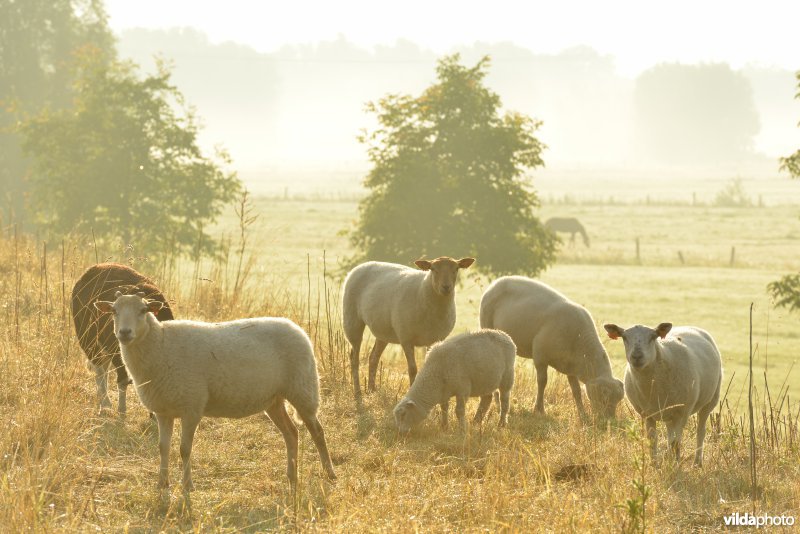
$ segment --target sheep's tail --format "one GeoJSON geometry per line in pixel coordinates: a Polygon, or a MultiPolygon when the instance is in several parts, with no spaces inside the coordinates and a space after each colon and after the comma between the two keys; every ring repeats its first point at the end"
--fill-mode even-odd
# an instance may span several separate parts
{"type": "Polygon", "coordinates": [[[283,402],[287,412],[289,416],[294,422],[297,427],[300,428],[304,427],[304,422],[300,417],[296,409],[289,402],[284,399],[283,402]]]}

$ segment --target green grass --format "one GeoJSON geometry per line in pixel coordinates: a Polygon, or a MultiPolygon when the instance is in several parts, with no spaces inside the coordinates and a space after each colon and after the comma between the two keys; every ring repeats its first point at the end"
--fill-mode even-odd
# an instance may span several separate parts
{"type": "MultiPolygon", "coordinates": [[[[792,396],[800,396],[800,367],[797,348],[800,337],[800,321],[797,315],[773,307],[765,286],[786,273],[798,270],[797,251],[800,247],[800,210],[786,205],[766,208],[731,208],[649,205],[544,205],[541,210],[541,218],[559,215],[579,217],[589,233],[592,247],[563,243],[558,263],[543,273],[541,279],[589,309],[602,333],[602,323],[655,325],[661,322],[704,327],[715,337],[723,356],[726,381],[732,377],[731,394],[740,392],[746,380],[749,355],[749,308],[752,301],[755,383],[762,392],[765,369],[772,396],[786,383],[792,396]],[[640,239],[640,262],[636,262],[635,239],[640,239]],[[734,266],[730,266],[731,246],[736,248],[734,266]],[[683,253],[685,265],[678,258],[678,250],[683,253]]],[[[328,271],[341,272],[340,259],[351,252],[343,232],[357,217],[356,201],[275,200],[260,198],[254,206],[262,215],[253,233],[258,276],[267,283],[306,293],[309,267],[314,278],[312,293],[317,294],[316,274],[321,274],[324,251],[328,271]]],[[[477,328],[480,295],[490,281],[485,277],[465,276],[457,297],[458,311],[457,331],[477,328]]],[[[606,343],[616,370],[621,375],[626,364],[620,343],[606,343]]],[[[387,349],[388,359],[404,366],[404,358],[397,347],[387,349]]],[[[233,219],[223,220],[221,228],[233,228],[233,219]]]]}

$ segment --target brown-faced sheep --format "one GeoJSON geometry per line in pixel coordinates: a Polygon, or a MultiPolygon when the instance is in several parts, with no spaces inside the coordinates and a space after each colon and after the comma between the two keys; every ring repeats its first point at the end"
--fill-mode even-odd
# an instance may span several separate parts
{"type": "Polygon", "coordinates": [[[186,492],[193,489],[190,459],[195,431],[202,417],[241,418],[265,411],[284,437],[287,451],[287,475],[294,489],[297,481],[298,431],[286,410],[285,401],[291,403],[309,431],[318,450],[322,464],[329,478],[336,479],[322,428],[317,416],[319,401],[319,380],[311,341],[301,328],[288,319],[263,317],[216,323],[183,320],[158,322],[153,314],[162,308],[161,302],[144,300],[141,295],[124,295],[117,293],[115,302],[98,301],[94,304],[100,311],[113,313],[114,332],[121,345],[122,358],[132,377],[138,395],[144,406],[156,414],[159,430],[160,469],[159,486],[167,488],[169,451],[174,419],[181,418],[180,453],[183,465],[183,487],[186,492]]]}
{"type": "Polygon", "coordinates": [[[397,264],[370,261],[355,267],[345,278],[343,292],[343,324],[345,335],[352,347],[350,356],[351,374],[356,402],[361,402],[361,391],[359,381],[359,355],[365,326],[369,327],[376,340],[369,358],[369,389],[374,390],[378,364],[381,356],[388,343],[400,343],[407,359],[409,380],[413,384],[417,371],[414,350],[415,346],[428,346],[445,338],[452,330],[456,322],[455,292],[458,270],[468,268],[475,260],[471,258],[456,259],[441,256],[433,261],[419,260],[415,262],[419,270],[397,264]]]}
{"type": "Polygon", "coordinates": [[[163,304],[156,317],[162,321],[174,319],[172,311],[163,294],[150,279],[128,266],[116,263],[102,263],[91,266],[82,274],[73,287],[71,301],[71,312],[79,345],[86,355],[90,365],[95,372],[98,399],[100,410],[111,407],[107,391],[108,373],[112,368],[116,371],[119,396],[118,401],[118,412],[124,416],[126,412],[126,389],[130,381],[120,355],[119,343],[114,335],[112,319],[107,315],[99,313],[93,303],[98,300],[112,300],[117,290],[127,294],[143,292],[148,299],[155,300],[163,304]]]}
{"type": "Polygon", "coordinates": [[[676,460],[680,460],[680,444],[683,430],[690,416],[697,412],[697,443],[694,462],[697,466],[702,465],[705,430],[707,419],[719,400],[722,377],[721,355],[711,335],[704,330],[694,327],[674,327],[669,323],[662,323],[655,329],[640,324],[624,329],[614,324],[606,324],[605,328],[611,339],[623,338],[628,364],[625,373],[625,392],[630,402],[646,423],[647,435],[651,442],[651,455],[655,459],[657,451],[656,421],[661,420],[665,422],[668,434],[668,442],[676,460]]]}

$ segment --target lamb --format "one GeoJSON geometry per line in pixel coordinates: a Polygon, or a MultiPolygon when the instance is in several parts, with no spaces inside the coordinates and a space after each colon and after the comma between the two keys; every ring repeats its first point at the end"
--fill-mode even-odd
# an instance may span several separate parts
{"type": "Polygon", "coordinates": [[[405,434],[425,419],[434,405],[439,403],[442,413],[441,427],[446,429],[449,398],[456,396],[456,414],[462,430],[466,430],[465,405],[467,397],[480,397],[480,403],[474,418],[474,424],[480,424],[492,401],[492,394],[499,389],[500,411],[499,427],[507,424],[511,390],[514,382],[514,367],[516,348],[511,338],[503,332],[496,330],[482,330],[472,333],[464,333],[435,344],[428,353],[425,364],[407,394],[394,408],[395,421],[399,431],[405,434]]]}
{"type": "Polygon", "coordinates": [[[157,318],[162,321],[174,319],[173,313],[163,294],[150,279],[128,266],[116,263],[102,263],[91,266],[82,274],[73,287],[71,299],[71,312],[79,345],[87,357],[89,366],[94,370],[100,412],[111,407],[107,391],[108,375],[110,368],[116,370],[118,390],[118,412],[123,418],[126,413],[126,389],[131,382],[122,362],[119,345],[113,331],[113,323],[108,315],[98,314],[93,304],[96,300],[109,300],[117,290],[129,294],[143,291],[147,298],[161,302],[164,306],[159,310],[157,318]]]}
{"type": "Polygon", "coordinates": [[[417,371],[414,353],[415,346],[428,346],[447,337],[454,327],[456,319],[455,292],[458,270],[468,268],[475,260],[471,258],[454,259],[449,257],[441,257],[431,261],[417,259],[415,263],[419,270],[397,264],[378,262],[363,263],[349,272],[344,282],[343,293],[343,324],[345,335],[352,347],[350,355],[351,374],[356,402],[361,403],[361,392],[359,378],[359,355],[365,326],[368,326],[376,339],[369,358],[369,390],[374,391],[378,365],[382,354],[388,343],[400,343],[407,359],[409,382],[413,384],[417,371]]]}
{"type": "Polygon", "coordinates": [[[624,395],[623,382],[613,376],[609,357],[599,338],[593,319],[586,309],[544,283],[520,276],[500,277],[489,286],[482,296],[480,306],[480,327],[485,328],[495,328],[508,333],[516,344],[519,357],[534,358],[538,390],[534,411],[544,414],[544,392],[547,382],[548,366],[567,375],[577,409],[582,420],[587,416],[583,406],[580,383],[584,383],[595,416],[599,418],[610,418],[615,416],[616,408],[624,395]]]}
{"type": "Polygon", "coordinates": [[[671,323],[660,323],[656,330],[639,324],[625,330],[614,324],[606,324],[605,329],[611,339],[623,338],[628,363],[625,373],[625,392],[630,402],[646,423],[647,435],[651,444],[651,456],[655,460],[657,451],[656,420],[662,420],[666,423],[669,445],[677,461],[680,461],[680,444],[683,431],[689,417],[697,412],[697,443],[693,465],[702,466],[705,430],[708,417],[718,403],[722,378],[721,355],[712,337],[707,331],[691,326],[673,328],[671,323]]]}
{"type": "Polygon", "coordinates": [[[156,415],[159,431],[160,471],[159,487],[168,488],[168,463],[170,442],[175,418],[181,418],[181,436],[180,451],[183,467],[183,489],[187,492],[193,489],[190,459],[195,430],[203,416],[239,418],[265,411],[282,434],[287,448],[287,473],[292,489],[296,489],[297,477],[298,431],[287,412],[285,402],[291,403],[308,429],[318,450],[322,464],[329,478],[336,479],[322,428],[317,418],[319,402],[319,384],[315,358],[310,340],[304,331],[288,319],[262,317],[218,323],[187,321],[158,322],[153,314],[162,308],[162,302],[143,299],[143,294],[125,296],[117,291],[115,302],[99,301],[94,304],[102,312],[113,312],[115,334],[120,343],[122,358],[143,404],[156,415]]]}

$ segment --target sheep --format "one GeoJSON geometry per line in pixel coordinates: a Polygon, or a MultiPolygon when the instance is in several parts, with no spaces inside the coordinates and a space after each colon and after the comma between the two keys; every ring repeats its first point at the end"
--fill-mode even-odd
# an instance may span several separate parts
{"type": "Polygon", "coordinates": [[[509,334],[516,344],[519,357],[533,358],[536,372],[538,390],[534,411],[544,415],[544,392],[547,382],[548,366],[567,375],[579,416],[585,420],[580,383],[584,383],[595,416],[602,419],[614,418],[617,406],[624,396],[623,382],[614,377],[608,355],[600,340],[592,317],[586,309],[544,283],[521,276],[500,277],[488,287],[482,296],[480,306],[480,327],[501,329],[509,334]]]}
{"type": "Polygon", "coordinates": [[[113,312],[115,334],[120,343],[122,358],[143,404],[156,415],[159,431],[160,470],[159,487],[168,488],[168,463],[170,442],[175,418],[181,418],[180,454],[183,466],[183,488],[186,493],[193,489],[190,460],[195,431],[202,417],[242,418],[264,410],[282,434],[287,448],[287,473],[292,489],[296,489],[297,477],[298,431],[286,410],[285,401],[291,403],[308,429],[318,450],[323,467],[331,480],[335,478],[322,427],[317,418],[319,399],[319,384],[315,358],[310,340],[301,328],[286,318],[251,318],[219,323],[208,323],[184,320],[159,323],[153,314],[162,308],[162,302],[143,299],[143,294],[123,295],[117,292],[115,302],[98,301],[94,304],[101,312],[113,312]]]}
{"type": "Polygon", "coordinates": [[[689,417],[697,412],[697,442],[694,461],[695,466],[702,466],[705,430],[708,417],[718,403],[722,379],[721,355],[712,337],[707,331],[691,326],[673,328],[671,323],[660,323],[656,330],[639,324],[625,330],[614,324],[606,324],[605,329],[611,339],[623,339],[628,364],[625,373],[625,392],[630,402],[646,423],[647,435],[651,445],[651,456],[655,460],[657,452],[656,420],[664,421],[667,427],[668,443],[676,461],[680,461],[680,444],[683,431],[689,417]]]}
{"type": "Polygon", "coordinates": [[[500,413],[499,427],[506,426],[510,401],[510,392],[513,386],[516,348],[511,338],[502,331],[486,329],[471,333],[460,334],[432,346],[427,355],[425,364],[407,393],[394,409],[395,422],[400,433],[406,433],[425,419],[434,405],[439,403],[442,413],[441,427],[446,429],[449,398],[456,396],[456,414],[462,430],[466,430],[465,403],[468,397],[480,397],[480,402],[472,424],[480,424],[491,403],[493,393],[499,389],[500,413]]]}
{"type": "Polygon", "coordinates": [[[109,300],[117,290],[126,293],[144,292],[147,298],[161,302],[164,306],[159,310],[157,318],[162,321],[174,319],[173,313],[163,294],[150,279],[128,266],[116,263],[102,263],[91,266],[82,274],[73,287],[71,299],[71,312],[79,345],[87,357],[89,367],[94,370],[100,413],[111,407],[107,391],[108,374],[111,367],[117,374],[118,396],[118,412],[123,418],[126,413],[126,387],[131,383],[121,359],[119,345],[113,331],[113,322],[107,315],[99,314],[92,303],[97,300],[109,300]]]}
{"type": "Polygon", "coordinates": [[[365,326],[368,326],[376,339],[369,358],[369,390],[374,391],[378,365],[382,354],[388,343],[400,343],[407,359],[409,382],[413,384],[417,371],[414,353],[415,346],[428,346],[447,337],[455,325],[456,313],[454,296],[458,270],[468,268],[475,260],[471,258],[454,259],[449,257],[441,257],[431,261],[417,259],[415,263],[419,270],[397,264],[371,261],[357,266],[348,273],[343,285],[343,325],[345,335],[352,347],[350,357],[351,374],[356,402],[361,403],[361,392],[359,378],[359,355],[365,326]]]}

